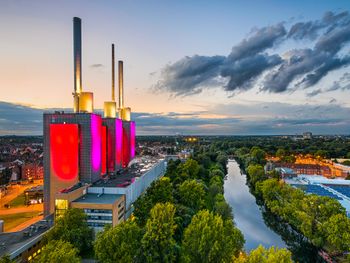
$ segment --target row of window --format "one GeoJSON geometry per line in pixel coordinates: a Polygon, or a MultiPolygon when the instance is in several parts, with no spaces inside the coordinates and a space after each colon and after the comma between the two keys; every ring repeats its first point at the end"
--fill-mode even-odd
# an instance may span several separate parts
{"type": "Polygon", "coordinates": [[[113,210],[105,209],[84,209],[84,212],[87,213],[110,213],[111,215],[112,211],[113,210]]]}
{"type": "Polygon", "coordinates": [[[112,215],[100,216],[92,215],[88,215],[88,220],[112,220],[112,215]]]}

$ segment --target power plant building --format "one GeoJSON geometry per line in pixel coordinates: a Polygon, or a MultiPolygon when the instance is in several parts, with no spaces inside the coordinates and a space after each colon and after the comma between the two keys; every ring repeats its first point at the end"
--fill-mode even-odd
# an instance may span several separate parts
{"type": "Polygon", "coordinates": [[[63,112],[43,113],[44,125],[43,129],[44,137],[44,215],[55,214],[56,196],[66,192],[78,185],[91,185],[100,180],[117,176],[122,170],[127,168],[130,162],[135,157],[135,122],[130,121],[130,108],[124,108],[123,87],[123,62],[119,60],[119,75],[119,104],[118,110],[115,99],[115,58],[114,43],[112,47],[112,100],[104,103],[104,117],[94,112],[93,93],[83,91],[82,78],[82,54],[81,19],[76,17],[73,19],[74,57],[74,74],[73,113],[67,113],[63,112]]]}

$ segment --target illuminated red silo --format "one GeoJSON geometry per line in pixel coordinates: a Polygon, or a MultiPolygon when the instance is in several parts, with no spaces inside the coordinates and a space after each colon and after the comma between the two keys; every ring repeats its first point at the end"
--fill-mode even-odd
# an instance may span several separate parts
{"type": "Polygon", "coordinates": [[[79,128],[77,124],[50,124],[50,169],[53,175],[61,180],[66,181],[72,181],[79,177],[79,128]]]}
{"type": "Polygon", "coordinates": [[[122,166],[123,168],[127,167],[131,159],[130,156],[130,122],[128,121],[123,121],[122,144],[122,166]]]}
{"type": "Polygon", "coordinates": [[[136,129],[135,125],[136,126],[134,121],[131,121],[130,124],[130,157],[132,160],[135,156],[136,137],[136,129]]]}
{"type": "Polygon", "coordinates": [[[102,175],[106,174],[107,170],[107,148],[108,150],[107,143],[107,127],[102,125],[101,127],[102,137],[101,135],[102,141],[102,160],[101,171],[101,175],[102,175]]]}

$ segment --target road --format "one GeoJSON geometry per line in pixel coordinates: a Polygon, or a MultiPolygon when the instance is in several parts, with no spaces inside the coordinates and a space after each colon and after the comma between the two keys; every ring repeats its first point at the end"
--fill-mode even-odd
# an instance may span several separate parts
{"type": "Polygon", "coordinates": [[[4,197],[0,198],[0,210],[2,209],[6,209],[6,210],[8,209],[3,206],[6,204],[7,204],[14,199],[19,195],[23,193],[26,189],[36,186],[41,185],[39,184],[28,184],[26,185],[10,185],[8,188],[8,192],[4,197]]]}
{"type": "Polygon", "coordinates": [[[38,213],[43,212],[43,204],[34,204],[36,205],[25,206],[13,208],[5,209],[1,209],[0,212],[0,217],[1,219],[1,215],[5,215],[19,213],[29,212],[33,212],[37,211],[38,213]]]}
{"type": "Polygon", "coordinates": [[[34,217],[28,220],[27,221],[20,224],[15,227],[12,228],[5,232],[13,232],[20,231],[37,222],[42,219],[43,219],[43,216],[37,216],[35,217],[34,217]]]}

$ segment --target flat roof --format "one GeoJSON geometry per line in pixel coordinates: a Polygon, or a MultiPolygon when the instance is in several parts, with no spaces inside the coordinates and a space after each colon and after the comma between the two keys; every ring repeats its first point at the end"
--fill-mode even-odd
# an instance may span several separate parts
{"type": "Polygon", "coordinates": [[[126,169],[120,172],[116,175],[110,176],[106,178],[93,183],[92,187],[126,187],[135,181],[139,177],[141,177],[149,171],[156,165],[161,161],[165,159],[163,159],[152,157],[142,157],[136,158],[132,161],[130,166],[126,169]]]}
{"type": "Polygon", "coordinates": [[[73,203],[80,203],[107,204],[114,204],[117,200],[123,196],[124,195],[118,194],[95,194],[89,193],[85,195],[84,195],[73,201],[73,203]]]}
{"type": "Polygon", "coordinates": [[[15,232],[5,232],[0,234],[0,257],[6,254],[10,254],[11,258],[15,257],[19,254],[25,250],[39,239],[40,240],[45,232],[46,232],[52,227],[53,221],[53,217],[51,216],[46,217],[46,218],[35,223],[23,230],[15,232]]]}

